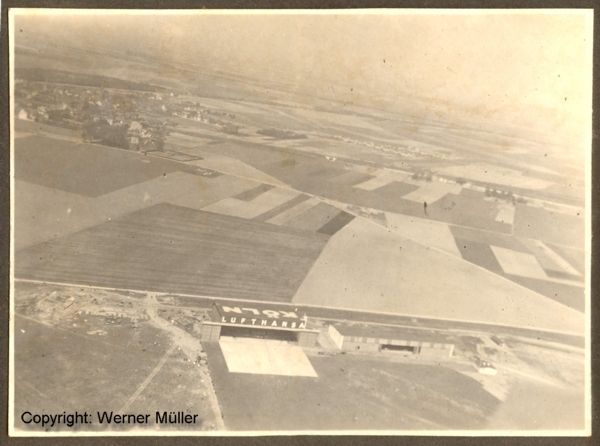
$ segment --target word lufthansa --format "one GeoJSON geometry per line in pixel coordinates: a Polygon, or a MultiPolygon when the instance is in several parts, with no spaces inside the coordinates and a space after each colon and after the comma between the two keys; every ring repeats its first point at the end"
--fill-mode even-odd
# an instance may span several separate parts
{"type": "MultiPolygon", "coordinates": [[[[62,424],[68,427],[72,427],[77,424],[93,424],[93,415],[86,412],[70,414],[64,412],[61,414],[34,414],[27,411],[22,413],[21,420],[26,424],[37,424],[43,427],[52,427],[62,424]]],[[[101,424],[150,424],[150,420],[151,414],[115,414],[112,412],[97,412],[97,421],[101,424]]],[[[187,414],[183,411],[175,412],[165,412],[155,412],[154,422],[157,424],[197,424],[198,414],[187,414]]]]}

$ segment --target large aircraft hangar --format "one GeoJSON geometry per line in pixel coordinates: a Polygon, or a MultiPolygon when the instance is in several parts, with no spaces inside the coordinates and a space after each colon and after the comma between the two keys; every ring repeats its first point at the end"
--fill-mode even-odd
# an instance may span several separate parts
{"type": "Polygon", "coordinates": [[[319,331],[307,328],[307,315],[298,316],[295,311],[290,311],[290,308],[278,308],[252,304],[241,306],[229,306],[216,303],[212,305],[210,321],[204,321],[201,331],[201,341],[217,341],[223,337],[269,339],[286,341],[304,347],[312,347],[316,346],[319,331]]]}

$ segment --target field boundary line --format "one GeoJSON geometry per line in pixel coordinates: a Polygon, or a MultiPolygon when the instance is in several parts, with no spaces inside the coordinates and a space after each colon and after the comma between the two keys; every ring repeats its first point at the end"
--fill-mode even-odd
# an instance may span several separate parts
{"type": "Polygon", "coordinates": [[[165,354],[161,360],[144,381],[138,388],[135,393],[131,396],[125,404],[120,410],[119,413],[124,413],[135,400],[139,396],[160,370],[167,360],[170,355],[174,350],[177,344],[173,343],[171,347],[165,354]]]}

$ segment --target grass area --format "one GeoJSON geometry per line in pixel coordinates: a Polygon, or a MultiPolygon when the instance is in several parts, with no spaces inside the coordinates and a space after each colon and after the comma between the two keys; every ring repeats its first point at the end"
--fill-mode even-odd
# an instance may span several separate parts
{"type": "Polygon", "coordinates": [[[15,140],[15,178],[51,188],[91,197],[97,197],[122,188],[153,179],[166,174],[179,171],[196,175],[201,174],[196,168],[182,163],[154,157],[148,163],[148,157],[138,153],[86,144],[81,144],[40,136],[30,136],[15,140]]]}
{"type": "Polygon", "coordinates": [[[500,402],[484,391],[479,383],[454,371],[438,366],[383,362],[368,356],[346,355],[309,357],[319,378],[229,373],[218,343],[206,343],[204,347],[208,354],[210,371],[223,414],[226,427],[231,430],[399,430],[426,429],[477,429],[485,419],[500,402]]]}
{"type": "MultiPolygon", "coordinates": [[[[26,410],[37,413],[87,412],[95,415],[96,411],[118,411],[157,365],[171,344],[169,338],[160,331],[145,323],[135,330],[130,329],[130,324],[113,325],[107,330],[101,317],[86,316],[87,324],[81,316],[72,320],[78,327],[65,325],[48,326],[18,315],[15,319],[15,413],[19,414],[26,410]],[[106,336],[88,335],[86,331],[104,328],[107,332],[106,336]]],[[[16,417],[16,428],[33,428],[25,425],[16,417]]],[[[98,425],[88,425],[93,429],[98,429],[98,425]]],[[[182,382],[193,383],[183,378],[182,382]]],[[[146,406],[145,411],[153,409],[146,406]]]]}
{"type": "Polygon", "coordinates": [[[289,301],[325,245],[328,237],[322,234],[304,232],[289,228],[165,204],[160,204],[62,238],[18,251],[16,258],[16,277],[121,288],[183,293],[275,301],[289,301]]]}

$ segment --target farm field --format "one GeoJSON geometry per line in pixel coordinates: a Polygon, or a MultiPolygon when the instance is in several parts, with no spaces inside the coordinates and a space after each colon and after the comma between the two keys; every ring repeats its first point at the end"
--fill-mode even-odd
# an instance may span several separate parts
{"type": "Polygon", "coordinates": [[[522,287],[504,278],[450,255],[433,250],[373,223],[362,219],[355,219],[333,236],[313,266],[292,300],[299,304],[314,304],[332,307],[394,313],[425,317],[516,326],[534,329],[581,333],[583,315],[535,292],[522,287]],[[451,279],[439,272],[452,270],[451,279]]]}
{"type": "Polygon", "coordinates": [[[199,202],[204,207],[213,200],[217,200],[237,189],[239,193],[258,184],[250,181],[228,176],[220,176],[213,178],[175,172],[111,192],[96,198],[91,198],[19,180],[15,180],[15,216],[16,220],[15,235],[15,246],[17,250],[38,243],[76,232],[138,210],[160,203],[178,199],[191,206],[199,202]]]}
{"type": "Polygon", "coordinates": [[[199,149],[193,152],[198,153],[203,159],[199,161],[195,161],[189,164],[220,172],[269,184],[280,186],[286,186],[283,182],[239,160],[223,156],[217,155],[211,153],[207,154],[205,150],[199,149]]]}
{"type": "Polygon", "coordinates": [[[487,393],[478,382],[452,370],[436,365],[392,363],[357,355],[308,356],[318,377],[298,377],[229,373],[220,346],[216,343],[205,343],[205,349],[208,354],[210,371],[223,414],[226,428],[233,431],[244,430],[306,431],[313,430],[388,430],[477,429],[488,415],[497,408],[499,401],[487,393]]]}
{"type": "Polygon", "coordinates": [[[584,289],[583,277],[575,267],[571,266],[570,258],[562,253],[557,247],[551,248],[538,240],[527,239],[475,230],[470,228],[451,226],[451,231],[463,259],[504,277],[518,284],[579,311],[584,311],[584,289]]]}
{"type": "Polygon", "coordinates": [[[257,197],[247,200],[236,198],[227,198],[203,208],[206,211],[248,219],[253,219],[301,195],[288,189],[274,188],[261,194],[257,197]]]}
{"type": "Polygon", "coordinates": [[[171,173],[179,171],[194,175],[201,175],[197,168],[166,159],[154,158],[149,163],[147,156],[137,153],[87,144],[77,144],[41,136],[32,136],[17,139],[15,143],[15,175],[17,179],[68,192],[91,197],[96,197],[171,173]]]}
{"type": "Polygon", "coordinates": [[[574,216],[550,211],[546,209],[522,205],[517,205],[514,223],[514,235],[518,237],[531,238],[571,248],[582,249],[585,245],[585,223],[584,216],[574,216]]]}
{"type": "Polygon", "coordinates": [[[328,240],[328,236],[314,232],[310,233],[289,228],[166,204],[160,204],[62,238],[21,250],[16,253],[16,277],[121,288],[276,301],[289,301],[328,240]]]}
{"type": "Polygon", "coordinates": [[[417,242],[434,247],[454,256],[460,257],[461,255],[451,231],[451,226],[444,223],[417,217],[413,217],[386,212],[385,215],[387,223],[387,227],[417,242]]]}

